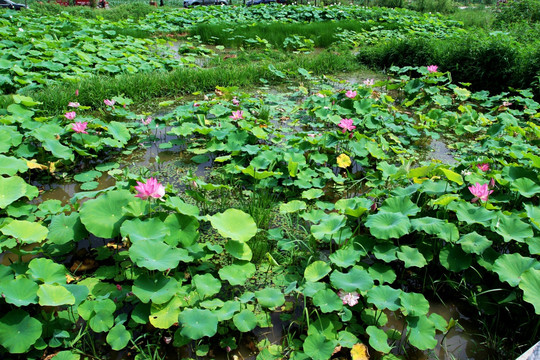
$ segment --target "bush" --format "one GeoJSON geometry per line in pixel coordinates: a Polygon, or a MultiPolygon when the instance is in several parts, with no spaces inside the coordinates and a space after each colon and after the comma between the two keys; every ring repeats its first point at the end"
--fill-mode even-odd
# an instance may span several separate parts
{"type": "Polygon", "coordinates": [[[500,24],[520,22],[540,22],[540,0],[510,0],[508,1],[499,1],[498,5],[499,9],[496,18],[496,23],[500,24]]]}

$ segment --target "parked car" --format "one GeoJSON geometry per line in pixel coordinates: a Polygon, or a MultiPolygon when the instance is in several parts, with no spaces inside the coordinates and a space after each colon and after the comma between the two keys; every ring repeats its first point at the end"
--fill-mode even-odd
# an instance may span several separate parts
{"type": "Polygon", "coordinates": [[[198,6],[201,5],[228,5],[228,0],[185,0],[184,3],[184,7],[198,6]]]}
{"type": "Polygon", "coordinates": [[[263,4],[274,3],[278,2],[276,3],[284,4],[288,2],[285,0],[248,0],[247,2],[246,0],[246,5],[249,6],[263,4]]]}
{"type": "Polygon", "coordinates": [[[24,4],[14,3],[13,1],[9,0],[0,0],[0,8],[8,8],[10,9],[19,10],[24,8],[28,8],[28,6],[24,4]]]}
{"type": "MultiPolygon", "coordinates": [[[[89,0],[56,0],[57,3],[63,6],[68,6],[72,5],[81,6],[91,6],[91,1],[89,0]]],[[[109,7],[109,3],[107,1],[101,0],[97,0],[96,2],[96,6],[100,8],[107,8],[109,7]]]]}

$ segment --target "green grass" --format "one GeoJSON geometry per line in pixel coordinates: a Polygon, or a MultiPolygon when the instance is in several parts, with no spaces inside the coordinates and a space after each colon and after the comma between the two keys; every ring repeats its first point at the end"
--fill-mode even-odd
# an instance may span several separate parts
{"type": "Polygon", "coordinates": [[[148,5],[148,2],[131,4],[118,5],[109,9],[96,9],[86,6],[62,6],[53,2],[49,3],[35,2],[29,2],[31,9],[36,12],[38,17],[40,14],[47,15],[52,15],[59,14],[62,12],[66,12],[72,15],[87,18],[93,18],[102,17],[108,21],[116,21],[129,19],[138,20],[143,18],[157,9],[155,7],[148,5]]]}
{"type": "Polygon", "coordinates": [[[495,13],[489,8],[476,7],[474,8],[461,9],[449,16],[451,19],[463,22],[466,28],[476,28],[491,29],[493,25],[495,18],[495,13]]]}
{"type": "MultiPolygon", "coordinates": [[[[82,80],[78,83],[67,83],[55,85],[42,90],[25,94],[43,103],[42,107],[44,114],[49,115],[60,114],[66,111],[67,104],[71,101],[77,101],[84,105],[103,106],[103,99],[110,98],[117,95],[123,95],[132,99],[137,103],[148,102],[156,98],[171,97],[190,94],[197,91],[213,91],[216,86],[229,86],[250,87],[259,86],[266,83],[260,79],[264,79],[270,84],[276,84],[291,80],[302,79],[296,70],[301,67],[309,71],[314,75],[319,75],[358,70],[359,66],[354,57],[349,51],[338,54],[334,52],[323,52],[318,54],[296,56],[292,60],[276,63],[269,60],[258,62],[240,64],[233,62],[212,68],[184,68],[169,72],[159,72],[121,75],[115,78],[102,76],[82,80]],[[269,69],[270,64],[283,73],[292,72],[286,79],[280,77],[269,69]],[[75,98],[75,92],[78,88],[80,97],[75,98]]],[[[4,96],[0,101],[0,108],[5,108],[14,101],[8,96],[4,96]]]]}

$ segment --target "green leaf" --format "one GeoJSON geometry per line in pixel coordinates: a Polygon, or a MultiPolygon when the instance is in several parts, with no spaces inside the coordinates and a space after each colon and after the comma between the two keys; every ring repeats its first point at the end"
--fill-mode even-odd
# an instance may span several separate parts
{"type": "Polygon", "coordinates": [[[12,203],[26,194],[27,185],[23,179],[17,176],[6,178],[0,176],[0,208],[3,209],[12,203]]]}
{"type": "Polygon", "coordinates": [[[346,292],[361,291],[366,291],[372,288],[374,284],[373,280],[367,271],[355,265],[348,273],[343,273],[336,270],[333,271],[330,277],[331,284],[337,289],[341,289],[346,292]]]}
{"type": "Polygon", "coordinates": [[[405,315],[410,316],[418,316],[427,314],[429,310],[429,303],[422,294],[416,293],[408,293],[402,291],[400,295],[400,299],[402,308],[405,315]]]}
{"type": "Polygon", "coordinates": [[[137,266],[152,270],[165,271],[169,269],[173,269],[177,267],[180,261],[186,262],[192,260],[186,249],[173,248],[163,242],[155,240],[139,240],[130,247],[129,251],[129,255],[133,262],[137,264],[137,266]]]}
{"type": "Polygon", "coordinates": [[[375,326],[369,326],[366,328],[366,332],[369,336],[369,344],[376,350],[381,352],[386,353],[390,352],[393,348],[388,345],[388,338],[384,330],[380,329],[375,326]]]}
{"type": "Polygon", "coordinates": [[[112,350],[117,351],[124,349],[128,344],[131,339],[131,333],[126,329],[124,325],[118,324],[111,329],[107,335],[106,339],[107,343],[111,346],[112,350]]]}
{"type": "Polygon", "coordinates": [[[18,277],[14,279],[3,279],[0,283],[0,292],[3,296],[6,302],[14,305],[18,307],[25,306],[31,304],[36,304],[38,301],[37,295],[38,285],[33,281],[29,279],[22,277],[18,277]]]}
{"type": "Polygon", "coordinates": [[[425,316],[421,316],[417,317],[408,317],[407,321],[409,328],[409,342],[414,346],[421,350],[425,350],[432,349],[437,345],[437,341],[435,338],[435,325],[425,316]]]}
{"type": "Polygon", "coordinates": [[[140,240],[155,240],[159,241],[164,239],[168,235],[170,234],[170,229],[158,218],[152,218],[142,221],[138,218],[131,220],[125,220],[119,230],[123,237],[129,237],[130,241],[134,243],[140,240]]]}
{"type": "Polygon", "coordinates": [[[60,351],[54,356],[54,360],[80,360],[80,355],[78,354],[76,354],[70,351],[60,351]]]}
{"type": "Polygon", "coordinates": [[[383,239],[398,238],[409,233],[411,225],[407,216],[400,213],[392,213],[379,211],[377,214],[369,215],[365,224],[369,228],[372,235],[379,239],[383,239]]]}
{"type": "Polygon", "coordinates": [[[91,170],[81,173],[80,173],[74,176],[74,180],[75,180],[82,183],[91,181],[97,179],[103,174],[99,171],[93,170],[91,170]]]}
{"type": "Polygon", "coordinates": [[[48,240],[57,245],[63,245],[73,241],[77,242],[88,236],[88,232],[80,220],[79,213],[73,211],[70,215],[60,214],[53,216],[49,225],[48,240]]]}
{"type": "Polygon", "coordinates": [[[113,121],[109,123],[108,127],[109,135],[110,133],[113,137],[113,138],[117,140],[124,145],[130,140],[131,136],[128,129],[127,129],[125,125],[119,122],[113,121]]]}
{"type": "Polygon", "coordinates": [[[230,265],[225,266],[219,270],[219,275],[222,280],[227,280],[232,286],[239,285],[243,285],[247,279],[252,277],[255,273],[256,269],[255,265],[250,262],[246,261],[238,261],[230,265]]]}
{"type": "Polygon", "coordinates": [[[67,289],[59,285],[43,284],[39,286],[37,293],[39,300],[39,304],[42,306],[52,306],[71,305],[75,304],[75,297],[67,289]]]}
{"type": "Polygon", "coordinates": [[[0,174],[4,174],[7,175],[12,176],[18,173],[18,172],[22,173],[27,171],[28,167],[26,161],[12,157],[7,157],[3,155],[0,155],[0,174]]]}
{"type": "Polygon", "coordinates": [[[252,257],[252,253],[251,249],[247,243],[243,242],[235,241],[230,239],[225,245],[225,249],[229,254],[237,259],[241,260],[250,261],[252,257]]]}
{"type": "Polygon", "coordinates": [[[345,268],[349,267],[356,264],[360,259],[362,252],[354,249],[353,247],[349,246],[350,247],[340,249],[336,251],[329,256],[331,262],[340,267],[345,268]]]}
{"type": "Polygon", "coordinates": [[[521,280],[521,275],[526,271],[534,267],[532,266],[539,263],[534,258],[524,257],[517,253],[513,253],[511,254],[502,254],[495,262],[492,271],[496,272],[499,276],[500,280],[509,284],[514,287],[518,286],[521,280]]]}
{"type": "Polygon", "coordinates": [[[325,277],[331,271],[331,267],[325,262],[321,261],[315,261],[306,267],[304,272],[304,276],[306,280],[311,282],[315,282],[325,277]]]}
{"type": "Polygon", "coordinates": [[[284,296],[279,289],[271,288],[268,287],[261,290],[255,292],[255,297],[257,298],[258,302],[261,306],[270,308],[280,306],[284,304],[285,300],[284,296]]]}
{"type": "Polygon", "coordinates": [[[491,227],[492,230],[496,232],[503,237],[506,242],[515,241],[522,242],[529,238],[533,237],[534,233],[531,225],[524,222],[515,216],[510,216],[500,213],[499,212],[498,218],[493,220],[491,227]]]}
{"type": "Polygon", "coordinates": [[[294,213],[303,210],[304,210],[308,207],[304,201],[297,200],[293,200],[287,203],[282,203],[280,206],[280,213],[294,213]]]}
{"type": "Polygon", "coordinates": [[[443,168],[439,168],[439,170],[443,172],[443,173],[448,179],[449,180],[458,184],[459,185],[463,185],[463,179],[461,175],[454,172],[448,169],[443,168]]]}
{"type": "Polygon", "coordinates": [[[328,289],[326,289],[316,293],[313,297],[313,304],[319,307],[323,313],[327,313],[341,310],[343,306],[343,303],[339,296],[333,291],[328,289]]]}
{"type": "Polygon", "coordinates": [[[51,284],[57,283],[62,284],[66,284],[66,270],[64,266],[56,263],[52,260],[43,258],[35,258],[30,261],[28,268],[28,273],[34,280],[42,282],[42,283],[51,284]]]}
{"type": "Polygon", "coordinates": [[[213,227],[224,237],[230,238],[237,241],[245,242],[252,238],[257,232],[257,227],[252,217],[244,212],[236,209],[229,209],[224,212],[216,214],[208,217],[213,227]]]}
{"type": "Polygon", "coordinates": [[[472,256],[464,252],[461,247],[452,245],[447,243],[440,251],[439,256],[440,263],[447,269],[451,271],[458,272],[466,269],[470,267],[472,260],[472,256]]]}
{"type": "Polygon", "coordinates": [[[470,225],[473,224],[479,224],[483,225],[488,226],[492,219],[496,218],[496,213],[488,210],[483,207],[478,206],[464,202],[460,202],[454,201],[448,205],[448,209],[455,211],[459,221],[465,222],[470,225]]]}
{"type": "Polygon", "coordinates": [[[314,237],[319,240],[324,239],[322,238],[330,239],[334,234],[338,234],[343,228],[346,224],[346,220],[345,216],[334,213],[331,213],[323,218],[319,224],[311,226],[311,232],[314,237]]]}
{"type": "Polygon", "coordinates": [[[179,321],[182,326],[181,334],[191,339],[196,340],[205,336],[212,337],[217,332],[218,318],[214,313],[208,310],[194,309],[188,309],[181,312],[179,316],[179,321]]]}
{"type": "Polygon", "coordinates": [[[218,320],[221,322],[223,321],[230,320],[233,316],[235,313],[240,311],[240,302],[232,300],[228,300],[230,301],[225,302],[222,307],[218,310],[214,311],[214,313],[218,316],[218,320]]]}
{"type": "Polygon", "coordinates": [[[540,315],[540,269],[535,269],[531,268],[521,274],[521,281],[518,287],[524,291],[523,299],[534,306],[536,315],[540,315]]]}
{"type": "Polygon", "coordinates": [[[233,322],[237,329],[242,332],[248,332],[254,329],[257,325],[257,319],[255,315],[252,311],[246,309],[233,316],[233,322]]]}
{"type": "Polygon", "coordinates": [[[401,292],[400,290],[394,289],[389,286],[385,285],[381,285],[374,287],[367,292],[367,300],[374,305],[380,310],[387,309],[391,311],[396,311],[400,306],[400,302],[399,300],[401,292]]]}
{"type": "Polygon", "coordinates": [[[492,245],[493,242],[484,236],[479,234],[475,230],[474,232],[463,235],[457,243],[461,245],[462,249],[467,253],[472,253],[480,255],[488,248],[492,245]]]}
{"type": "Polygon", "coordinates": [[[82,222],[88,230],[97,237],[108,238],[112,238],[118,236],[120,232],[120,228],[124,220],[126,219],[124,207],[127,207],[130,202],[142,201],[126,190],[113,190],[95,199],[88,200],[81,206],[80,213],[80,217],[82,222]]]}
{"type": "Polygon", "coordinates": [[[178,322],[178,318],[181,312],[181,308],[187,306],[186,300],[179,296],[174,296],[168,303],[164,304],[156,304],[152,303],[150,311],[150,316],[149,318],[150,322],[154,327],[162,329],[167,329],[171,327],[178,322]]]}
{"type": "Polygon", "coordinates": [[[519,192],[523,196],[527,198],[533,197],[540,192],[540,186],[535,182],[528,178],[521,178],[511,182],[511,189],[519,192]]]}
{"type": "Polygon", "coordinates": [[[340,199],[335,204],[335,209],[344,214],[355,217],[360,217],[364,213],[371,207],[373,203],[370,199],[355,197],[354,198],[340,199]]]}
{"type": "Polygon", "coordinates": [[[421,268],[428,264],[423,255],[420,253],[418,249],[407,246],[401,246],[399,251],[396,253],[397,257],[405,263],[405,268],[413,267],[417,267],[421,268]]]}
{"type": "Polygon", "coordinates": [[[303,191],[302,194],[302,198],[310,200],[314,199],[319,198],[324,195],[324,191],[320,189],[308,189],[310,190],[303,191]]]}
{"type": "Polygon", "coordinates": [[[198,274],[193,277],[193,282],[201,298],[209,297],[218,293],[221,289],[221,282],[210,274],[200,275],[198,274]]]}
{"type": "Polygon", "coordinates": [[[144,303],[151,302],[155,304],[162,304],[167,302],[175,295],[179,285],[178,281],[173,278],[166,277],[161,274],[156,274],[154,277],[140,276],[135,280],[132,289],[133,294],[144,303]]]}
{"type": "Polygon", "coordinates": [[[11,236],[17,239],[23,243],[30,244],[34,243],[41,242],[46,238],[48,233],[48,229],[39,223],[22,220],[12,220],[12,221],[0,229],[0,230],[4,235],[11,236]]]}
{"type": "Polygon", "coordinates": [[[381,212],[394,213],[400,213],[406,216],[413,216],[417,214],[421,209],[417,206],[411,201],[409,196],[400,196],[398,197],[391,197],[385,200],[382,205],[380,209],[381,212]]]}
{"type": "Polygon", "coordinates": [[[308,336],[304,341],[303,347],[305,352],[311,359],[316,360],[325,360],[330,359],[337,343],[337,340],[327,340],[325,336],[318,333],[308,336]]]}
{"type": "Polygon", "coordinates": [[[16,309],[11,311],[0,319],[0,344],[11,353],[20,354],[27,352],[30,348],[40,337],[42,333],[42,326],[41,322],[34,318],[30,317],[28,313],[20,309],[16,309]]]}

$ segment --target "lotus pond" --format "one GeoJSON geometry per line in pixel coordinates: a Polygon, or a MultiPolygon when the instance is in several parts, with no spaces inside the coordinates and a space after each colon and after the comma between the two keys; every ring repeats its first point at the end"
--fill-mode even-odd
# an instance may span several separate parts
{"type": "MultiPolygon", "coordinates": [[[[332,40],[347,50],[369,39],[397,38],[406,33],[439,37],[464,31],[458,23],[405,10],[293,6],[155,11],[142,18],[105,23],[98,18],[77,18],[67,13],[35,19],[24,13],[0,13],[0,34],[12,37],[0,39],[0,89],[10,101],[0,111],[0,225],[0,358],[5,359],[355,359],[513,359],[538,340],[540,305],[540,143],[539,104],[528,89],[495,95],[452,82],[450,73],[436,66],[392,67],[384,74],[322,76],[308,68],[285,68],[286,52],[317,52],[307,34],[272,40],[252,35],[286,21],[291,27],[330,20],[361,24],[365,29],[346,30],[332,40]],[[202,74],[201,64],[225,73],[250,57],[271,57],[255,90],[200,80],[202,90],[182,99],[159,99],[151,110],[131,99],[129,87],[97,98],[109,86],[130,79],[161,77],[187,68],[202,74]],[[234,18],[244,23],[223,36],[211,33],[234,18]],[[38,101],[61,87],[68,89],[54,99],[61,109],[38,101]],[[166,35],[189,31],[192,37],[169,45],[166,35]],[[275,79],[285,83],[281,88],[264,85],[275,79]],[[255,32],[243,39],[236,30],[255,32]],[[222,59],[223,46],[235,47],[222,59]],[[199,43],[206,36],[212,47],[199,43]],[[257,48],[244,54],[242,46],[257,48]]],[[[331,46],[320,58],[346,57],[347,51],[331,46]]],[[[185,89],[165,89],[161,96],[182,93],[185,89]]],[[[156,86],[139,90],[155,94],[156,86]]]]}

